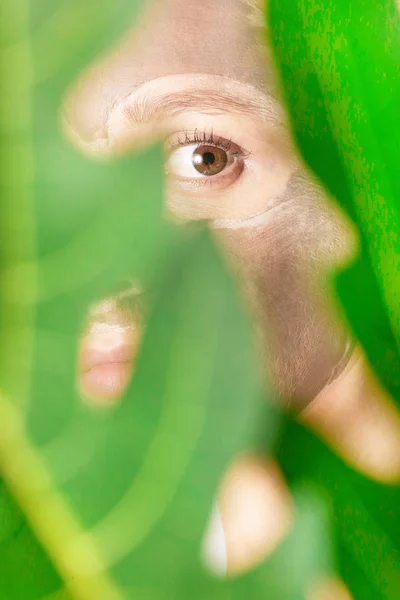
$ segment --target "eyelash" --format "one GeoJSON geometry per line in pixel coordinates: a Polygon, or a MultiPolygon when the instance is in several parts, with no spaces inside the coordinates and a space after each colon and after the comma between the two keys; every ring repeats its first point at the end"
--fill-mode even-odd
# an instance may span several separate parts
{"type": "Polygon", "coordinates": [[[183,134],[184,138],[183,142],[179,136],[176,141],[171,143],[169,149],[170,151],[185,146],[196,145],[207,145],[213,147],[219,148],[230,154],[235,158],[240,158],[244,159],[249,157],[251,152],[247,152],[234,142],[232,138],[227,140],[218,136],[214,136],[213,130],[207,132],[207,130],[200,131],[196,129],[192,131],[185,130],[178,135],[183,134]]]}

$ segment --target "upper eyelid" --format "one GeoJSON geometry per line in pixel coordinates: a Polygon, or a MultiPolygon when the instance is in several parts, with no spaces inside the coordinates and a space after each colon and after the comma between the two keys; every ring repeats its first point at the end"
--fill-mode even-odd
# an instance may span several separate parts
{"type": "Polygon", "coordinates": [[[175,127],[188,118],[193,118],[195,112],[200,120],[208,115],[213,119],[232,119],[235,115],[254,130],[255,118],[258,125],[271,129],[285,130],[286,114],[278,100],[267,90],[262,91],[252,85],[239,82],[228,77],[199,73],[191,73],[183,75],[170,75],[159,77],[137,85],[113,101],[103,117],[100,129],[94,130],[86,140],[70,126],[66,127],[67,133],[74,143],[91,155],[109,155],[120,154],[161,142],[175,127]]]}
{"type": "Polygon", "coordinates": [[[166,142],[168,152],[171,152],[175,149],[186,146],[197,145],[209,145],[219,147],[235,156],[243,158],[248,158],[251,154],[251,152],[245,149],[232,138],[227,139],[214,133],[214,129],[207,132],[206,130],[193,129],[195,130],[183,130],[176,132],[169,137],[166,142]],[[175,135],[176,136],[184,136],[184,141],[179,137],[174,142],[171,138],[175,135]]]}

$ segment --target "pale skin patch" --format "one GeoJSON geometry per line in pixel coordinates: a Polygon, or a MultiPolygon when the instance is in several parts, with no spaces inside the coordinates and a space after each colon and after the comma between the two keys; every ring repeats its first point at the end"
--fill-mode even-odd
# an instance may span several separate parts
{"type": "Polygon", "coordinates": [[[84,333],[79,343],[78,352],[78,378],[77,385],[82,398],[96,406],[109,406],[119,401],[121,397],[126,390],[133,376],[136,360],[140,349],[145,311],[142,294],[137,285],[131,285],[129,292],[123,292],[109,299],[94,305],[89,313],[84,333]],[[124,306],[125,297],[129,301],[128,306],[124,306]],[[135,300],[135,308],[132,307],[135,300]]]}
{"type": "Polygon", "coordinates": [[[312,587],[312,589],[307,596],[306,600],[354,600],[353,596],[342,582],[336,578],[330,577],[323,577],[312,587]]]}
{"type": "Polygon", "coordinates": [[[329,386],[306,408],[301,416],[301,421],[308,426],[330,446],[340,454],[344,460],[366,475],[384,483],[398,483],[400,476],[400,416],[393,402],[383,391],[370,369],[361,350],[357,348],[346,368],[336,380],[329,386]]]}
{"type": "Polygon", "coordinates": [[[246,571],[260,563],[273,552],[289,531],[292,523],[293,515],[293,505],[288,491],[278,468],[273,461],[261,457],[251,456],[245,456],[235,461],[224,477],[218,501],[225,537],[227,557],[227,574],[232,575],[237,575],[246,571]]]}

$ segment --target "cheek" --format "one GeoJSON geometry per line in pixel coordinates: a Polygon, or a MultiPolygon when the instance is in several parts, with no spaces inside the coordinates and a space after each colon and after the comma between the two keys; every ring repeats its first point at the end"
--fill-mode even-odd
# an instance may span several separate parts
{"type": "Polygon", "coordinates": [[[319,211],[305,201],[271,211],[269,222],[265,226],[234,230],[220,229],[215,231],[216,236],[225,249],[234,269],[238,273],[246,299],[251,308],[265,353],[264,366],[278,395],[301,406],[312,400],[327,383],[341,360],[346,348],[348,334],[336,305],[334,295],[326,277],[333,265],[343,262],[348,233],[346,228],[341,226],[328,211],[319,211]]]}
{"type": "Polygon", "coordinates": [[[285,257],[295,266],[297,272],[309,277],[320,278],[350,262],[357,256],[358,240],[355,229],[339,210],[328,202],[302,195],[291,198],[285,198],[260,215],[246,220],[216,224],[213,229],[216,240],[223,246],[232,265],[246,276],[263,274],[267,276],[269,269],[275,264],[280,264],[285,257]]]}
{"type": "Polygon", "coordinates": [[[220,191],[215,191],[211,177],[205,182],[201,179],[201,186],[184,191],[172,183],[167,182],[166,205],[169,213],[181,221],[200,220],[208,220],[215,222],[217,226],[237,227],[241,221],[260,216],[276,203],[279,197],[283,195],[290,177],[289,166],[276,163],[271,158],[271,164],[268,170],[254,163],[246,164],[242,173],[227,189],[220,191]]]}
{"type": "Polygon", "coordinates": [[[298,166],[289,142],[280,130],[268,132],[262,139],[251,138],[251,152],[237,178],[226,176],[227,181],[222,189],[218,185],[218,179],[210,177],[206,180],[200,180],[198,187],[192,185],[190,188],[177,184],[172,177],[167,179],[166,203],[168,212],[182,221],[207,219],[213,221],[217,226],[242,227],[241,221],[258,217],[277,205],[285,195],[289,184],[298,166]]]}

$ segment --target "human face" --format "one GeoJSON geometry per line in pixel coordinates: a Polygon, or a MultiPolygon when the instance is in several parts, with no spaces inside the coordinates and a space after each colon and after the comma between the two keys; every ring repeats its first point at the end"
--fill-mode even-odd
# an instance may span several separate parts
{"type": "MultiPolygon", "coordinates": [[[[349,258],[354,248],[354,237],[349,225],[305,170],[291,142],[285,113],[280,102],[272,59],[260,27],[263,17],[254,0],[168,0],[148,3],[138,21],[117,49],[82,76],[66,103],[65,116],[70,135],[87,152],[112,154],[129,151],[152,141],[161,140],[165,143],[166,203],[169,214],[178,221],[206,219],[240,278],[243,289],[253,310],[263,352],[265,369],[277,394],[300,407],[314,398],[344,367],[349,357],[349,337],[338,312],[328,278],[330,272],[349,258]]],[[[131,354],[110,374],[98,369],[86,392],[110,397],[119,396],[129,377],[135,346],[135,327],[119,322],[118,303],[108,303],[108,307],[97,312],[84,344],[87,349],[107,338],[107,344],[129,346],[131,354]],[[96,317],[102,321],[103,329],[96,329],[96,317]]]]}

